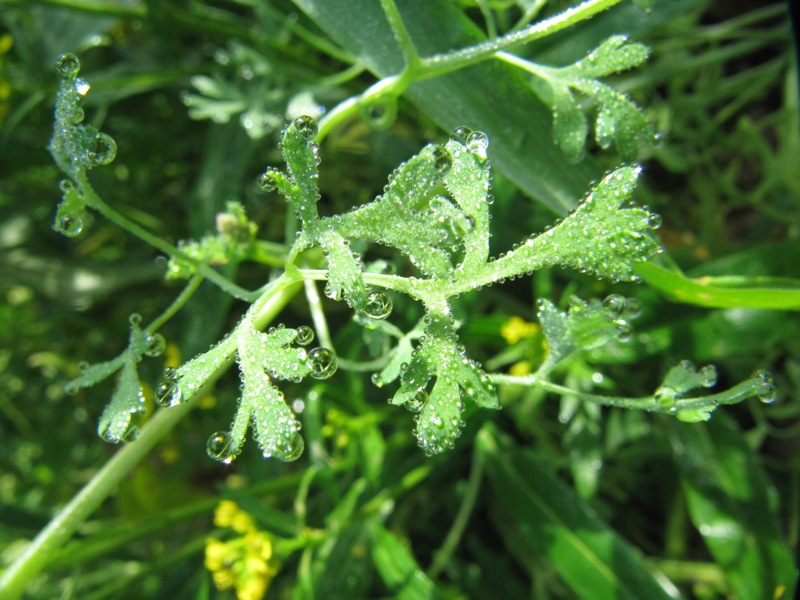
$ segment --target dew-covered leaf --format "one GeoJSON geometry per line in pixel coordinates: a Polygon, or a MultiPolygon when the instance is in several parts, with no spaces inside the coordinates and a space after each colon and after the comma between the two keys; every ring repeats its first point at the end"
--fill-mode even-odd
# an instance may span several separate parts
{"type": "Polygon", "coordinates": [[[576,210],[554,227],[537,236],[530,238],[490,265],[497,276],[508,277],[532,272],[547,266],[561,265],[614,281],[633,281],[638,279],[633,268],[635,264],[649,259],[659,252],[660,248],[649,232],[661,223],[655,214],[639,207],[626,205],[634,189],[641,168],[633,166],[623,166],[605,176],[590,192],[576,210]]]}
{"type": "Polygon", "coordinates": [[[456,217],[455,209],[445,200],[435,196],[443,177],[452,163],[452,159],[442,147],[428,146],[419,153],[398,167],[391,175],[383,194],[374,201],[348,212],[322,221],[345,237],[369,239],[400,250],[427,276],[444,276],[452,270],[450,250],[456,240],[449,240],[453,235],[452,228],[446,225],[456,217]]]}
{"type": "Polygon", "coordinates": [[[452,158],[452,166],[445,176],[444,183],[455,201],[460,208],[467,223],[463,236],[463,241],[465,256],[460,268],[466,269],[485,263],[489,255],[490,221],[489,206],[492,201],[490,193],[490,161],[484,156],[488,140],[483,132],[473,132],[463,127],[458,129],[460,140],[454,134],[445,147],[452,158]],[[476,138],[481,136],[486,140],[481,148],[470,150],[470,142],[475,146],[476,138]]]}
{"type": "Polygon", "coordinates": [[[65,391],[70,394],[76,393],[79,389],[93,386],[109,377],[119,370],[123,365],[127,355],[127,351],[111,360],[82,367],[81,374],[77,377],[69,381],[65,386],[65,391]]]}
{"type": "Polygon", "coordinates": [[[578,61],[573,65],[563,70],[575,77],[590,78],[601,77],[624,71],[640,65],[647,61],[650,52],[648,47],[642,44],[629,42],[628,37],[624,35],[615,35],[605,40],[595,49],[588,53],[586,57],[578,61]]]}
{"type": "Polygon", "coordinates": [[[570,161],[577,162],[581,160],[585,153],[585,146],[588,133],[588,124],[583,112],[568,89],[553,86],[553,124],[555,141],[570,161]]]}
{"type": "Polygon", "coordinates": [[[325,294],[329,297],[336,300],[344,300],[352,307],[356,309],[363,309],[367,298],[367,288],[363,280],[360,257],[354,254],[347,240],[334,230],[330,229],[323,232],[318,241],[322,247],[328,262],[328,278],[325,288],[325,294]]]}
{"type": "Polygon", "coordinates": [[[555,365],[577,351],[596,348],[629,333],[629,326],[617,307],[608,306],[596,299],[585,302],[573,296],[569,303],[568,311],[562,312],[548,299],[540,299],[537,304],[537,315],[547,343],[548,351],[547,357],[541,368],[542,373],[550,371],[555,365]]]}
{"type": "Polygon", "coordinates": [[[206,352],[197,356],[183,364],[169,374],[166,381],[159,386],[156,393],[156,401],[163,406],[170,406],[189,401],[192,397],[203,389],[207,382],[217,370],[230,360],[236,350],[237,344],[235,335],[229,335],[206,352]]]}
{"type": "Polygon", "coordinates": [[[126,439],[132,433],[131,420],[135,414],[142,413],[145,409],[143,392],[139,380],[135,361],[131,353],[126,353],[117,387],[109,403],[104,410],[98,424],[98,434],[105,440],[112,443],[118,443],[126,439]]]}
{"type": "MultiPolygon", "coordinates": [[[[272,384],[270,377],[265,369],[265,341],[263,336],[253,328],[249,320],[245,320],[237,329],[236,336],[237,348],[237,359],[242,379],[242,393],[231,433],[236,448],[241,448],[247,421],[252,420],[255,438],[265,457],[272,457],[288,461],[297,459],[303,451],[303,440],[299,434],[300,423],[284,400],[282,392],[272,384]]],[[[296,330],[284,330],[280,332],[288,339],[296,334],[296,330]]],[[[309,368],[304,365],[305,373],[309,368]]]]}
{"type": "Polygon", "coordinates": [[[417,417],[414,431],[418,445],[422,448],[426,455],[438,454],[453,447],[465,423],[460,415],[463,407],[459,385],[450,375],[438,376],[432,391],[417,417]]]}
{"type": "Polygon", "coordinates": [[[111,163],[116,155],[116,143],[109,135],[99,132],[96,128],[80,123],[84,120],[83,100],[90,88],[89,83],[78,76],[80,65],[76,56],[69,54],[59,56],[58,71],[62,77],[56,97],[56,103],[53,135],[50,141],[49,149],[59,167],[74,180],[80,171],[111,163]],[[61,68],[65,64],[74,65],[69,68],[61,68]]]}

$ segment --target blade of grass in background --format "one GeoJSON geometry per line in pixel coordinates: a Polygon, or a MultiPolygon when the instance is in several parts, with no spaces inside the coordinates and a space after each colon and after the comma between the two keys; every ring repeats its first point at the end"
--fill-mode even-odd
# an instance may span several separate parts
{"type": "Polygon", "coordinates": [[[735,598],[794,598],[797,573],[791,553],[782,540],[778,529],[777,496],[737,426],[725,413],[717,412],[709,423],[688,425],[668,420],[670,437],[679,469],[690,516],[715,560],[726,573],[735,598]]]}
{"type": "Polygon", "coordinates": [[[569,489],[542,467],[532,453],[503,442],[500,435],[493,426],[485,426],[477,437],[478,451],[484,457],[491,491],[487,503],[509,551],[514,557],[525,557],[535,553],[545,557],[568,585],[582,598],[594,600],[642,600],[678,598],[678,592],[666,578],[657,578],[640,555],[601,521],[596,514],[569,489]]]}

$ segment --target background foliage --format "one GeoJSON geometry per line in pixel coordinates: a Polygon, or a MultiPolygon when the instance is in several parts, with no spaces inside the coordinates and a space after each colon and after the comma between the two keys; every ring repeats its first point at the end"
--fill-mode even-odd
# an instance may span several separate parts
{"type": "MultiPolygon", "coordinates": [[[[206,540],[250,539],[249,553],[275,549],[267,564],[268,598],[491,598],[792,598],[800,516],[799,421],[800,341],[796,294],[800,270],[800,134],[796,59],[784,3],[683,1],[653,3],[648,11],[628,3],[520,51],[542,65],[569,66],[611,35],[623,33],[651,48],[648,63],[609,80],[642,107],[663,138],[638,156],[645,166],[636,199],[661,214],[666,267],[676,263],[692,280],[650,264],[641,272],[645,285],[603,283],[557,268],[458,299],[467,350],[494,372],[522,372],[543,360],[542,333],[534,326],[536,298],[548,298],[564,309],[571,294],[587,299],[617,293],[638,298],[643,308],[630,341],[582,354],[553,376],[571,389],[626,396],[651,395],[670,368],[684,359],[717,366],[720,387],[730,387],[760,367],[773,372],[781,399],[767,406],[755,400],[718,410],[709,423],[687,424],[661,416],[598,407],[530,388],[501,387],[501,411],[475,411],[454,451],[426,459],[410,434],[411,416],[385,404],[393,391],[377,387],[361,372],[344,369],[325,382],[284,386],[287,397],[301,403],[306,455],[291,465],[263,459],[251,442],[232,466],[213,462],[204,454],[207,437],[232,417],[239,382],[233,374],[220,378],[210,394],[134,472],[27,589],[30,598],[227,598],[234,592],[216,590],[222,568],[204,568],[206,540]],[[212,513],[223,498],[235,502],[245,513],[212,513]]],[[[287,115],[330,108],[402,66],[377,2],[32,2],[0,1],[0,155],[0,320],[0,557],[6,565],[117,449],[96,438],[96,425],[114,383],[66,397],[62,384],[78,374],[78,361],[103,361],[119,353],[128,338],[131,312],[150,318],[167,307],[181,288],[162,279],[166,264],[156,251],[98,218],[74,241],[51,231],[60,175],[46,149],[51,134],[56,55],[75,51],[93,88],[87,99],[87,121],[113,135],[120,147],[114,164],[92,174],[97,191],[126,216],[172,242],[204,236],[229,201],[243,202],[262,239],[281,243],[288,225],[282,200],[262,195],[255,182],[265,166],[281,164],[276,142],[287,115]]],[[[380,193],[389,172],[431,140],[440,142],[459,124],[488,132],[495,169],[492,252],[497,255],[567,212],[601,173],[621,162],[618,153],[590,144],[587,156],[574,165],[553,142],[552,115],[524,74],[495,62],[412,86],[398,102],[396,122],[383,106],[330,132],[321,149],[321,213],[339,213],[380,193]]],[[[512,27],[521,18],[553,14],[569,5],[561,2],[453,2],[397,3],[422,54],[458,47],[512,27]]],[[[206,349],[235,324],[246,307],[206,284],[162,331],[169,343],[163,358],[141,363],[142,378],[156,386],[161,370],[206,349]]],[[[381,355],[380,337],[354,323],[346,304],[325,303],[337,351],[346,365],[381,355]]],[[[232,276],[250,290],[269,278],[270,264],[244,262],[232,276]]],[[[390,321],[407,330],[421,317],[418,307],[397,297],[390,321]]],[[[311,322],[307,305],[299,296],[280,317],[290,328],[311,322]]]]}

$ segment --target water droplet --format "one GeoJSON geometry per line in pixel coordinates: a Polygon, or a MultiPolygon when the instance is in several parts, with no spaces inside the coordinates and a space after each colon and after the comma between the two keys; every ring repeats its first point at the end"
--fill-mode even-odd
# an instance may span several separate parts
{"type": "Polygon", "coordinates": [[[452,168],[452,157],[446,148],[442,146],[435,146],[432,151],[434,162],[434,167],[440,176],[444,175],[452,168]]]}
{"type": "Polygon", "coordinates": [[[64,179],[59,182],[59,188],[60,188],[62,192],[66,193],[74,189],[74,184],[71,180],[65,179],[64,179]]]}
{"type": "Polygon", "coordinates": [[[285,452],[276,452],[273,456],[278,459],[285,462],[291,462],[297,460],[303,453],[305,445],[303,437],[299,433],[295,433],[288,445],[285,452]]]}
{"type": "Polygon", "coordinates": [[[383,387],[384,383],[379,373],[373,373],[371,376],[371,381],[375,386],[379,388],[383,387]]]}
{"type": "Polygon", "coordinates": [[[311,376],[316,379],[326,379],[332,376],[336,371],[338,367],[338,361],[334,352],[328,348],[318,347],[311,350],[308,354],[307,361],[308,365],[311,370],[311,376]]]}
{"type": "Polygon", "coordinates": [[[142,319],[141,315],[137,313],[132,313],[129,317],[129,322],[131,326],[136,327],[140,326],[142,319]]]}
{"type": "Polygon", "coordinates": [[[629,319],[634,319],[640,316],[642,308],[641,302],[635,298],[629,298],[625,300],[625,306],[623,310],[623,314],[624,318],[629,319]]]}
{"type": "Polygon", "coordinates": [[[602,301],[603,307],[615,315],[621,315],[626,306],[626,299],[622,295],[616,294],[611,294],[602,301]]]}
{"type": "Polygon", "coordinates": [[[450,135],[450,139],[463,145],[466,145],[467,139],[473,131],[471,129],[465,126],[460,126],[453,130],[453,131],[450,135]]]}
{"type": "Polygon", "coordinates": [[[130,443],[135,441],[139,437],[140,433],[140,429],[135,426],[130,426],[121,437],[120,441],[124,443],[130,443]]]}
{"type": "Polygon", "coordinates": [[[315,119],[305,114],[294,119],[293,124],[299,134],[308,140],[314,139],[318,132],[318,125],[315,119]]]}
{"type": "Polygon", "coordinates": [[[404,403],[406,409],[413,413],[419,413],[427,402],[429,398],[428,394],[425,390],[421,390],[416,393],[414,397],[404,403]]]}
{"type": "Polygon", "coordinates": [[[54,225],[54,230],[68,237],[75,237],[81,234],[84,228],[84,220],[77,214],[72,215],[63,215],[59,217],[54,225]]]}
{"type": "Polygon", "coordinates": [[[678,366],[683,369],[689,373],[695,373],[696,369],[695,365],[689,360],[684,359],[679,362],[678,366]]]}
{"type": "Polygon", "coordinates": [[[62,77],[69,77],[78,73],[80,68],[79,59],[74,54],[68,53],[64,53],[57,58],[56,65],[57,70],[62,77]]]}
{"type": "Polygon", "coordinates": [[[88,156],[94,167],[108,164],[112,162],[116,156],[117,146],[113,138],[107,134],[100,132],[95,138],[93,146],[88,151],[88,156]]]}
{"type": "Polygon", "coordinates": [[[314,332],[312,328],[306,325],[302,325],[297,328],[297,334],[294,341],[299,345],[304,346],[308,345],[314,340],[315,336],[314,332]]]}
{"type": "Polygon", "coordinates": [[[208,440],[206,448],[209,456],[213,459],[222,462],[229,465],[236,456],[236,450],[233,438],[231,434],[227,432],[218,432],[211,435],[208,440]]]}
{"type": "Polygon", "coordinates": [[[659,407],[666,408],[674,407],[678,391],[674,388],[670,386],[662,385],[655,391],[654,398],[659,407]]]}
{"type": "Polygon", "coordinates": [[[277,176],[279,172],[275,169],[267,169],[259,178],[259,185],[263,192],[274,192],[277,188],[277,176]]]}
{"type": "Polygon", "coordinates": [[[474,155],[482,159],[487,159],[487,151],[489,143],[489,139],[487,135],[480,131],[473,131],[467,138],[466,142],[467,150],[474,155]]]}
{"type": "Polygon", "coordinates": [[[159,406],[166,407],[174,406],[181,403],[182,397],[182,391],[179,385],[173,380],[169,380],[159,384],[155,391],[155,401],[159,406]]]}
{"type": "Polygon", "coordinates": [[[632,338],[632,329],[630,325],[626,322],[622,320],[619,320],[615,322],[617,330],[617,339],[622,342],[629,342],[632,338]]]}
{"type": "Polygon", "coordinates": [[[107,425],[102,431],[99,431],[99,435],[101,439],[108,443],[116,444],[120,442],[120,438],[115,435],[111,426],[107,425]]]}
{"type": "Polygon", "coordinates": [[[651,213],[648,218],[648,227],[652,229],[657,229],[661,227],[663,222],[661,215],[655,213],[651,213]]]}
{"type": "Polygon", "coordinates": [[[767,370],[759,369],[750,376],[758,381],[755,389],[755,393],[761,402],[766,404],[770,404],[776,401],[778,397],[777,390],[772,376],[767,370]]]}
{"type": "Polygon", "coordinates": [[[391,298],[385,291],[373,291],[368,295],[364,309],[364,313],[368,316],[374,319],[386,319],[391,313],[393,306],[391,298]]]}
{"type": "Polygon", "coordinates": [[[713,365],[706,365],[699,370],[699,374],[702,378],[700,384],[704,387],[709,388],[714,386],[717,382],[718,376],[716,367],[713,365]]]}
{"type": "Polygon", "coordinates": [[[166,347],[166,342],[164,336],[158,333],[154,333],[152,334],[146,334],[144,342],[145,346],[144,352],[146,356],[155,357],[160,356],[164,351],[166,347]]]}
{"type": "Polygon", "coordinates": [[[79,95],[84,96],[90,91],[90,84],[86,80],[81,78],[77,78],[74,83],[74,87],[76,91],[79,95]]]}

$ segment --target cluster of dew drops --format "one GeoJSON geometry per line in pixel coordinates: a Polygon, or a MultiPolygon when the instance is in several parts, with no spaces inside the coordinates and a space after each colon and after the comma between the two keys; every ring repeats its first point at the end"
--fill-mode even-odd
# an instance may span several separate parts
{"type": "MultiPolygon", "coordinates": [[[[56,116],[61,128],[61,138],[66,147],[62,149],[67,153],[73,165],[77,167],[91,168],[110,164],[116,158],[117,148],[115,140],[108,134],[97,131],[91,139],[78,135],[70,135],[70,129],[80,127],[85,115],[83,108],[80,106],[81,98],[89,92],[90,86],[86,80],[77,76],[80,70],[80,62],[73,53],[60,54],[56,62],[56,70],[65,82],[71,83],[72,90],[67,89],[67,96],[60,96],[65,100],[58,103],[56,107],[56,116]]],[[[61,211],[54,225],[56,231],[68,237],[75,237],[83,233],[85,220],[84,209],[80,207],[61,211]]],[[[72,194],[78,194],[72,181],[65,179],[60,182],[60,187],[66,199],[72,194]]]]}

